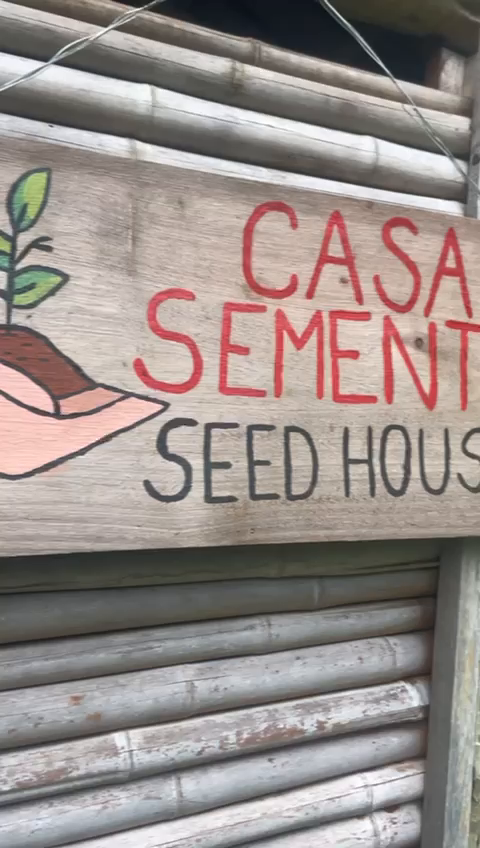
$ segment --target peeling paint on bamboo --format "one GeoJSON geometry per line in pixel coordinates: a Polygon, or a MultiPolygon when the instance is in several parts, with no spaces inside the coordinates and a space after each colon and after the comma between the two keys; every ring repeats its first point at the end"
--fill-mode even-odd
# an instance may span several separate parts
{"type": "Polygon", "coordinates": [[[36,744],[172,720],[297,697],[321,694],[344,689],[385,683],[428,673],[431,665],[431,631],[396,636],[382,637],[258,656],[190,664],[50,685],[4,692],[0,700],[0,747],[7,748],[36,744]]]}
{"type": "Polygon", "coordinates": [[[0,840],[10,848],[49,848],[163,820],[176,819],[218,807],[278,792],[346,774],[374,768],[423,756],[425,750],[426,726],[420,724],[296,746],[272,753],[251,756],[154,778],[22,804],[13,805],[0,811],[0,840]]]}
{"type": "Polygon", "coordinates": [[[437,582],[437,569],[421,569],[387,574],[340,577],[312,577],[271,580],[266,579],[210,582],[165,586],[42,593],[22,593],[0,596],[0,643],[9,643],[169,624],[281,612],[312,611],[348,604],[430,596],[435,594],[437,582]]]}
{"type": "Polygon", "coordinates": [[[417,631],[433,627],[435,606],[433,597],[340,607],[311,613],[288,613],[266,616],[228,619],[110,633],[106,634],[0,646],[0,690],[19,688],[186,663],[238,656],[270,653],[310,646],[417,631]]]}
{"type": "Polygon", "coordinates": [[[426,718],[429,701],[428,678],[369,687],[242,710],[233,710],[215,715],[90,737],[78,740],[0,753],[0,806],[97,786],[114,784],[188,767],[342,734],[359,732],[396,724],[419,721],[426,718]]]}
{"type": "Polygon", "coordinates": [[[255,840],[290,833],[304,827],[312,827],[329,821],[367,815],[376,811],[417,801],[422,797],[424,778],[424,763],[421,759],[329,781],[276,795],[238,804],[186,818],[101,837],[88,842],[76,843],[70,848],[232,848],[247,840],[255,840]]]}
{"type": "MultiPolygon", "coordinates": [[[[355,845],[360,845],[364,848],[416,848],[421,832],[421,805],[412,803],[393,810],[385,810],[363,818],[350,819],[346,821],[307,830],[281,837],[258,842],[253,848],[319,848],[351,848],[355,845]]],[[[238,848],[250,848],[245,843],[238,848]]]]}

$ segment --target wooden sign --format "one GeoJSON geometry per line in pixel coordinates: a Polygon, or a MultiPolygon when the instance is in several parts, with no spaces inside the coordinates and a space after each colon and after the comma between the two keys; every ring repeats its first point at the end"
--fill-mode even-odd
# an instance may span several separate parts
{"type": "Polygon", "coordinates": [[[0,538],[2,555],[37,552],[478,534],[480,497],[480,230],[477,222],[249,181],[155,161],[154,153],[142,160],[40,141],[2,142],[0,153],[0,276],[4,313],[0,334],[0,538]]]}

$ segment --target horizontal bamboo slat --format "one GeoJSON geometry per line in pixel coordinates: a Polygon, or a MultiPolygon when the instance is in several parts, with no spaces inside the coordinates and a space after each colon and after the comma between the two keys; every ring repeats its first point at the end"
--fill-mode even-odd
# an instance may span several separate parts
{"type": "MultiPolygon", "coordinates": [[[[383,848],[387,845],[391,848],[417,848],[421,832],[421,804],[409,804],[393,810],[384,810],[367,817],[353,819],[303,831],[278,838],[263,840],[251,848],[316,848],[320,845],[324,848],[349,848],[359,844],[365,848],[383,848]]],[[[238,848],[250,848],[244,844],[238,848]]]]}
{"type": "Polygon", "coordinates": [[[380,684],[428,673],[431,665],[431,631],[396,636],[382,637],[250,657],[189,664],[104,677],[7,691],[0,697],[0,748],[19,747],[166,721],[297,697],[320,694],[360,686],[380,684]]]}
{"type": "Polygon", "coordinates": [[[356,774],[268,797],[237,804],[175,821],[171,821],[98,838],[88,842],[76,843],[71,848],[165,848],[232,848],[247,840],[254,840],[292,832],[303,827],[312,827],[333,819],[367,815],[386,808],[420,800],[423,791],[424,763],[418,760],[356,774]]]}
{"type": "MultiPolygon", "coordinates": [[[[0,643],[10,643],[141,627],[282,612],[311,611],[354,603],[386,601],[391,599],[428,597],[435,594],[438,572],[432,567],[390,573],[344,577],[304,577],[273,580],[268,579],[228,581],[131,588],[6,594],[0,596],[0,643]]],[[[1,568],[10,570],[12,566],[5,563],[1,568]]]]}
{"type": "Polygon", "coordinates": [[[429,701],[429,678],[419,678],[387,684],[246,709],[234,710],[214,715],[89,737],[71,741],[0,753],[0,806],[102,785],[111,785],[172,771],[306,742],[398,724],[421,721],[426,718],[429,701]]]}
{"type": "MultiPolygon", "coordinates": [[[[124,31],[148,39],[236,60],[259,67],[339,87],[396,101],[403,102],[403,97],[394,84],[387,78],[379,74],[370,73],[339,64],[281,49],[250,38],[244,38],[194,25],[155,13],[147,12],[137,17],[122,27],[124,31]]],[[[16,0],[15,7],[32,7],[43,12],[63,16],[100,27],[109,25],[114,19],[127,10],[128,6],[109,0],[21,0],[16,0]]],[[[470,114],[472,109],[471,98],[457,96],[416,84],[403,82],[403,86],[419,106],[456,114],[470,114]]]]}
{"type": "Polygon", "coordinates": [[[122,631],[105,634],[0,646],[0,690],[26,687],[172,665],[253,654],[263,654],[304,647],[386,635],[392,635],[431,628],[434,624],[435,604],[433,597],[338,607],[322,611],[215,620],[190,624],[122,631]]]}
{"type": "Polygon", "coordinates": [[[381,637],[261,656],[181,665],[166,668],[35,687],[5,691],[0,700],[0,749],[31,745],[165,721],[296,697],[321,694],[359,686],[373,685],[429,673],[431,663],[431,632],[381,637]]]}
{"type": "Polygon", "coordinates": [[[425,725],[419,724],[296,746],[272,753],[256,755],[148,779],[11,806],[2,810],[0,817],[0,841],[10,848],[49,848],[163,820],[176,819],[228,804],[259,797],[346,774],[422,757],[425,750],[425,725]]]}
{"type": "MultiPolygon", "coordinates": [[[[428,135],[411,108],[401,103],[264,69],[230,59],[136,37],[120,31],[107,34],[100,40],[66,60],[67,65],[85,71],[139,83],[145,83],[200,98],[310,124],[384,139],[411,147],[438,152],[438,148],[428,135]]],[[[20,9],[0,0],[0,50],[39,60],[47,60],[59,49],[96,31],[93,26],[30,9],[20,9]]],[[[467,158],[470,150],[471,136],[470,119],[428,109],[423,112],[424,117],[453,154],[467,158]]]]}
{"type": "MultiPolygon", "coordinates": [[[[252,546],[246,557],[244,548],[237,546],[228,547],[228,555],[220,548],[193,551],[185,550],[144,551],[25,557],[19,557],[9,564],[0,559],[0,593],[35,592],[126,587],[236,580],[250,578],[269,578],[277,582],[279,578],[355,575],[418,569],[437,569],[440,546],[440,540],[417,540],[392,543],[381,541],[370,543],[329,543],[321,544],[252,546]]],[[[50,130],[46,125],[0,115],[0,136],[8,130],[11,143],[21,143],[24,132],[12,132],[12,124],[21,126],[30,132],[50,130]]],[[[90,146],[95,140],[98,147],[112,141],[111,137],[87,134],[90,146]]],[[[63,139],[76,132],[54,127],[55,137],[61,131],[63,139]]],[[[177,154],[184,163],[189,160],[188,154],[177,154]]],[[[160,622],[144,620],[139,626],[160,622]]],[[[430,575],[431,585],[435,586],[435,575],[430,575]]],[[[420,588],[419,595],[426,593],[420,588]]],[[[135,145],[135,156],[139,149],[135,145]]]]}
{"type": "MultiPolygon", "coordinates": [[[[2,111],[40,121],[66,124],[77,128],[135,138],[140,141],[163,145],[196,153],[385,189],[452,200],[464,200],[466,180],[461,173],[467,166],[458,163],[461,172],[442,154],[410,148],[368,135],[357,135],[221,104],[140,83],[128,82],[72,69],[51,66],[38,78],[2,93],[2,111]]],[[[0,85],[39,67],[39,62],[2,53],[0,57],[0,85]]]]}

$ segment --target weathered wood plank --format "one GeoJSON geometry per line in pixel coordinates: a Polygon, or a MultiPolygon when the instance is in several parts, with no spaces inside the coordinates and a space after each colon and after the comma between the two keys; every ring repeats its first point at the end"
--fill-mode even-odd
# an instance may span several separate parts
{"type": "MultiPolygon", "coordinates": [[[[226,807],[175,821],[171,821],[94,839],[90,844],[80,843],[87,848],[233,848],[248,839],[253,840],[287,833],[303,827],[312,827],[331,820],[363,815],[394,806],[419,800],[423,792],[424,761],[411,761],[316,784],[303,788],[226,807]]],[[[71,848],[79,848],[78,842],[71,848]]]]}
{"type": "Polygon", "coordinates": [[[23,804],[14,804],[0,811],[0,838],[11,848],[47,848],[159,821],[179,818],[222,806],[275,793],[347,774],[422,757],[425,749],[425,725],[418,724],[294,746],[278,751],[248,756],[218,764],[203,766],[148,779],[130,782],[120,786],[105,787],[23,804]]]}
{"type": "MultiPolygon", "coordinates": [[[[404,104],[267,70],[226,58],[214,56],[129,35],[121,31],[108,34],[85,50],[77,53],[62,63],[85,71],[140,83],[147,83],[196,97],[337,130],[370,135],[408,146],[438,152],[438,148],[427,134],[417,118],[404,104]]],[[[93,26],[30,9],[22,9],[2,0],[0,4],[0,50],[39,60],[46,60],[57,50],[78,39],[97,31],[93,26]]],[[[427,109],[423,116],[454,155],[467,156],[470,149],[470,119],[427,109]]],[[[451,76],[448,63],[453,64],[453,53],[443,60],[442,74],[451,76]]],[[[452,93],[461,93],[462,85],[452,93]]]]}
{"type": "MultiPolygon", "coordinates": [[[[20,593],[0,596],[0,643],[12,643],[169,624],[279,612],[310,611],[357,603],[433,596],[437,585],[437,569],[427,569],[345,577],[302,578],[269,580],[259,579],[186,584],[170,586],[71,591],[47,593],[20,593]]],[[[12,569],[12,564],[7,564],[4,568],[12,569]]],[[[41,562],[36,565],[41,571],[41,562]]]]}
{"type": "Polygon", "coordinates": [[[324,611],[216,620],[191,624],[113,632],[106,634],[0,646],[0,690],[11,689],[179,664],[229,657],[271,653],[295,648],[418,631],[433,628],[435,604],[433,597],[339,607],[324,611]]]}
{"type": "MultiPolygon", "coordinates": [[[[280,49],[251,38],[243,38],[197,26],[156,13],[146,12],[124,25],[124,30],[140,37],[237,60],[268,69],[380,97],[402,102],[404,98],[395,85],[385,76],[358,70],[351,67],[280,49]]],[[[82,0],[35,0],[35,9],[100,26],[106,26],[126,10],[125,5],[109,0],[91,0],[87,3],[82,0]]],[[[457,114],[469,114],[471,103],[468,98],[448,95],[421,85],[403,82],[404,87],[419,106],[457,114]]],[[[15,6],[32,7],[32,0],[16,0],[15,6]]]]}
{"type": "Polygon", "coordinates": [[[480,654],[479,637],[480,544],[478,540],[465,540],[449,543],[442,558],[438,593],[429,726],[427,769],[422,840],[422,848],[468,848],[474,755],[476,738],[475,731],[480,654]]]}
{"type": "Polygon", "coordinates": [[[426,632],[368,639],[274,654],[190,664],[30,688],[5,691],[0,698],[0,748],[7,748],[37,744],[166,721],[274,701],[396,681],[403,678],[429,673],[431,664],[431,633],[426,632]]]}
{"type": "MultiPolygon", "coordinates": [[[[466,316],[475,319],[479,249],[477,223],[418,212],[405,224],[405,210],[278,188],[266,200],[265,185],[81,148],[82,135],[75,148],[31,140],[0,146],[1,176],[7,197],[11,176],[39,161],[53,169],[52,193],[45,212],[45,231],[55,237],[60,273],[73,277],[67,287],[25,317],[26,325],[15,330],[16,341],[40,326],[43,334],[31,336],[48,347],[50,337],[92,376],[89,392],[103,397],[105,379],[121,389],[112,404],[70,415],[71,404],[97,403],[76,384],[62,414],[24,403],[22,391],[33,392],[37,403],[61,403],[27,376],[4,362],[2,374],[16,397],[0,396],[1,444],[14,446],[0,454],[0,539],[2,555],[100,549],[201,547],[375,538],[474,534],[477,520],[475,463],[478,344],[478,333],[463,328],[466,316]],[[398,226],[396,235],[418,269],[415,310],[405,313],[413,282],[384,234],[398,226]],[[342,250],[340,220],[350,229],[355,274],[342,250]],[[272,286],[287,284],[293,272],[293,301],[270,296],[272,286]],[[454,251],[462,251],[465,274],[449,285],[454,251]],[[468,375],[459,350],[463,332],[469,336],[468,375]],[[387,308],[389,292],[401,299],[399,317],[387,308]],[[188,293],[186,302],[170,290],[174,281],[188,293]],[[265,202],[288,204],[272,210],[263,216],[265,202]],[[126,434],[123,415],[140,430],[126,434]],[[190,341],[169,335],[181,326],[190,341]],[[22,504],[12,514],[12,491],[22,504]],[[142,384],[149,389],[143,400],[136,396],[142,384]],[[192,372],[192,350],[200,371],[192,372]],[[168,414],[163,398],[174,398],[168,414]],[[289,213],[300,223],[291,229],[289,213]],[[78,220],[86,222],[79,236],[78,220]],[[34,423],[35,441],[28,436],[34,423]]],[[[242,151],[241,138],[220,123],[220,138],[242,151]]],[[[377,160],[377,174],[400,173],[398,160],[385,165],[377,160]]],[[[414,152],[411,160],[428,183],[423,154],[414,152]]],[[[31,351],[30,369],[50,360],[31,351]]],[[[172,110],[185,138],[183,112],[172,110]]],[[[296,154],[289,135],[290,166],[296,154]]],[[[58,103],[56,86],[51,89],[51,103],[58,103]]]]}
{"type": "Polygon", "coordinates": [[[433,57],[427,72],[427,84],[440,90],[455,95],[462,96],[465,88],[468,60],[465,56],[452,51],[445,47],[441,47],[434,51],[433,57]]]}
{"type": "MultiPolygon", "coordinates": [[[[2,93],[2,111],[40,121],[71,125],[81,129],[129,137],[145,142],[233,160],[386,189],[427,195],[452,200],[464,200],[465,180],[460,171],[443,154],[414,149],[366,134],[361,135],[327,128],[197,98],[142,83],[130,82],[68,68],[51,66],[38,78],[2,93]]],[[[3,53],[0,57],[0,85],[37,68],[39,62],[3,53]]]]}
{"type": "Polygon", "coordinates": [[[422,720],[426,718],[429,701],[429,686],[427,677],[372,687],[368,687],[241,710],[233,710],[215,715],[101,735],[25,749],[5,751],[0,754],[0,806],[102,785],[110,785],[166,772],[287,746],[296,743],[422,720]]]}

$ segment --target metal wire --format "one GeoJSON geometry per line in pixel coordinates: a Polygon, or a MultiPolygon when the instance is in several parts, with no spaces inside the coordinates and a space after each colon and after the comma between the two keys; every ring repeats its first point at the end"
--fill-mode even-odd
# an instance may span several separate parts
{"type": "MultiPolygon", "coordinates": [[[[402,104],[409,114],[419,122],[426,134],[440,151],[447,157],[461,176],[473,189],[480,197],[480,189],[465,171],[450,150],[424,116],[409,93],[397,79],[374,50],[350,22],[346,19],[342,15],[329,0],[316,0],[357,42],[367,54],[381,69],[390,79],[399,91],[406,102],[402,104]]],[[[101,38],[106,34],[133,20],[138,16],[166,0],[152,0],[143,6],[126,12],[115,19],[107,26],[100,29],[92,35],[83,37],[65,46],[58,51],[47,61],[41,64],[34,69],[9,81],[0,86],[0,94],[40,75],[49,67],[73,55],[101,38]]]]}
{"type": "Polygon", "coordinates": [[[91,35],[80,38],[63,47],[59,50],[47,61],[43,63],[33,70],[19,76],[0,86],[0,94],[29,80],[35,79],[49,67],[56,64],[62,60],[68,58],[98,40],[111,31],[115,30],[127,23],[133,20],[142,13],[151,9],[166,0],[152,0],[141,7],[129,10],[116,18],[107,26],[100,29],[91,35]]]}
{"type": "Polygon", "coordinates": [[[406,102],[402,104],[404,108],[409,114],[420,122],[426,134],[437,147],[451,162],[457,171],[479,195],[479,188],[464,170],[450,150],[427,120],[409,93],[390,70],[379,56],[352,24],[342,16],[329,0],[316,0],[358,43],[366,53],[382,70],[391,80],[406,102]]]}

